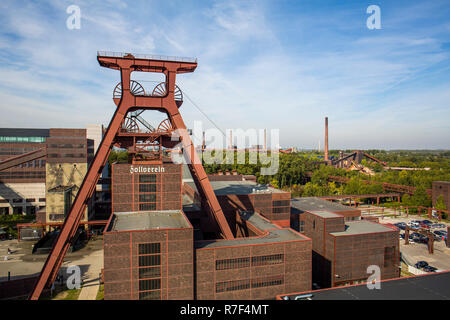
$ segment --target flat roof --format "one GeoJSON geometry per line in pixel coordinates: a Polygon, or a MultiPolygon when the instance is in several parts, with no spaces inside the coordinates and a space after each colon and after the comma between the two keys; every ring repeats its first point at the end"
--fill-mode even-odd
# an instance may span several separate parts
{"type": "Polygon", "coordinates": [[[365,284],[319,290],[293,294],[288,294],[277,296],[282,299],[286,296],[291,300],[294,300],[296,296],[311,294],[311,300],[450,300],[450,272],[441,272],[417,276],[383,281],[380,284],[380,289],[368,289],[365,284]]]}
{"type": "Polygon", "coordinates": [[[249,222],[261,231],[265,231],[268,233],[263,236],[250,237],[246,238],[237,238],[229,240],[218,240],[196,241],[195,244],[195,248],[200,249],[215,248],[222,247],[237,246],[261,244],[265,244],[281,242],[295,241],[310,240],[307,237],[300,234],[289,228],[282,228],[271,223],[256,212],[245,211],[240,213],[241,218],[249,222]]]}
{"type": "Polygon", "coordinates": [[[128,212],[118,212],[113,214],[113,218],[107,232],[124,231],[147,230],[182,228],[191,228],[191,226],[183,214],[181,210],[166,210],[164,211],[150,211],[128,212]]]}
{"type": "Polygon", "coordinates": [[[50,129],[46,129],[24,128],[0,128],[0,136],[17,137],[49,137],[50,135],[50,129]]]}
{"type": "Polygon", "coordinates": [[[308,212],[315,211],[329,211],[334,212],[343,211],[358,210],[338,203],[315,197],[298,197],[291,199],[291,206],[294,208],[299,210],[303,212],[308,211],[308,212]]]}
{"type": "Polygon", "coordinates": [[[334,232],[329,234],[336,236],[354,235],[359,234],[375,233],[384,232],[391,232],[396,230],[390,228],[378,223],[373,222],[366,220],[360,220],[356,221],[346,221],[345,226],[346,230],[341,232],[334,232]]]}
{"type": "MultiPolygon", "coordinates": [[[[280,190],[264,185],[258,184],[252,181],[210,181],[212,187],[216,195],[225,195],[236,194],[240,195],[247,194],[257,194],[280,193],[284,193],[284,191],[280,190]]],[[[195,190],[197,190],[194,182],[186,181],[184,182],[188,184],[195,190]]]]}
{"type": "Polygon", "coordinates": [[[343,218],[343,216],[329,211],[311,211],[312,214],[317,215],[324,218],[339,218],[339,217],[343,218]]]}

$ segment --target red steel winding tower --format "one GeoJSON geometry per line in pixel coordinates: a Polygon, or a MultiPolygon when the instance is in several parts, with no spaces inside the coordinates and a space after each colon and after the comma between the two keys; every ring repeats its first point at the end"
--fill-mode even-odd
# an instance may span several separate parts
{"type": "Polygon", "coordinates": [[[45,263],[35,286],[30,296],[30,300],[37,300],[45,287],[49,287],[54,281],[61,266],[65,255],[78,228],[86,206],[95,189],[96,185],[107,160],[113,145],[125,148],[133,155],[141,151],[148,146],[154,146],[171,148],[176,144],[181,142],[183,153],[195,183],[200,194],[205,201],[205,209],[212,219],[217,225],[223,238],[232,239],[233,235],[216,197],[189,135],[179,109],[182,103],[182,93],[175,83],[177,74],[192,72],[197,68],[197,59],[144,55],[125,53],[116,53],[98,52],[97,59],[100,66],[121,71],[121,82],[114,88],[113,99],[117,107],[92,163],[85,177],[57,239],[45,263]],[[147,94],[142,86],[130,78],[133,71],[163,73],[165,77],[165,81],[156,86],[151,94],[147,94]],[[156,129],[150,126],[140,115],[144,110],[156,110],[167,114],[167,118],[156,129]],[[139,129],[139,123],[148,129],[144,131],[139,129]],[[176,129],[178,138],[174,139],[173,134],[176,129]]]}

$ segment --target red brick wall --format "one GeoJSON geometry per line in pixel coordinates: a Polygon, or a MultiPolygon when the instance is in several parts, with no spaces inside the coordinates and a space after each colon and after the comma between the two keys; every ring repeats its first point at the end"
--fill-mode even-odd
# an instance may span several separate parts
{"type": "Polygon", "coordinates": [[[170,229],[168,230],[157,230],[126,232],[112,232],[104,234],[104,282],[105,300],[135,300],[139,299],[139,263],[138,248],[140,243],[160,243],[161,247],[161,300],[186,299],[193,299],[193,229],[170,229]]]}
{"type": "Polygon", "coordinates": [[[196,283],[196,299],[202,300],[209,299],[221,300],[226,299],[243,299],[247,300],[258,299],[272,299],[277,295],[284,292],[296,292],[310,290],[311,286],[311,240],[280,243],[275,243],[260,245],[252,245],[204,249],[196,249],[197,278],[196,283]],[[227,259],[242,258],[248,258],[264,256],[269,255],[283,255],[282,263],[259,266],[254,266],[251,262],[246,266],[225,270],[216,270],[216,261],[227,259]],[[221,283],[241,280],[244,288],[229,291],[217,292],[221,283]],[[281,281],[283,283],[257,288],[252,283],[269,280],[281,281]]]}
{"type": "Polygon", "coordinates": [[[139,178],[140,174],[150,174],[148,173],[130,173],[130,166],[139,167],[139,166],[150,167],[164,167],[164,172],[149,173],[156,175],[156,207],[154,210],[182,210],[181,188],[182,174],[182,166],[179,164],[156,162],[150,162],[137,162],[133,164],[121,163],[116,163],[112,165],[112,206],[113,212],[118,212],[141,211],[139,197],[141,193],[139,189],[139,178]]]}

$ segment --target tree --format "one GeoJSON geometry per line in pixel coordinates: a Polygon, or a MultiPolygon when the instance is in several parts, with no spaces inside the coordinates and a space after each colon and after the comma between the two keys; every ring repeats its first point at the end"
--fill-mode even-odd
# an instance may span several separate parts
{"type": "Polygon", "coordinates": [[[444,198],[442,194],[441,195],[440,194],[436,200],[435,207],[435,209],[440,210],[447,210],[444,200],[444,198]]]}
{"type": "Polygon", "coordinates": [[[414,206],[419,206],[430,207],[431,205],[431,200],[429,196],[426,191],[426,187],[423,185],[417,187],[412,197],[411,196],[411,201],[414,206]]]}

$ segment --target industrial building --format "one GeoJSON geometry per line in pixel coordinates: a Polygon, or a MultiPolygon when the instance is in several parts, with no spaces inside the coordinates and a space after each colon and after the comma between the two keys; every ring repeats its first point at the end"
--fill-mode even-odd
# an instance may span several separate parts
{"type": "MultiPolygon", "coordinates": [[[[211,224],[206,215],[202,215],[200,205],[189,211],[189,206],[198,197],[194,182],[185,182],[184,187],[190,195],[182,193],[183,166],[166,160],[133,161],[129,163],[115,163],[112,167],[112,202],[113,214],[104,232],[104,267],[105,299],[273,299],[278,293],[311,287],[311,240],[289,228],[283,228],[274,223],[281,219],[268,220],[262,213],[272,216],[274,210],[272,202],[281,201],[276,198],[272,200],[272,194],[282,194],[279,189],[258,187],[253,181],[231,181],[228,175],[228,181],[211,181],[215,194],[231,198],[233,202],[240,201],[237,206],[222,207],[235,239],[215,239],[211,227],[202,228],[211,224]],[[264,201],[257,199],[255,195],[265,196],[264,201]],[[188,207],[189,213],[184,214],[184,207],[188,207]]],[[[218,202],[232,201],[224,198],[218,202]]]]}
{"type": "MultiPolygon", "coordinates": [[[[102,125],[89,125],[87,129],[60,129],[56,128],[44,129],[28,129],[6,128],[0,129],[0,214],[36,214],[36,221],[41,224],[62,222],[67,214],[87,171],[89,163],[93,158],[103,132],[102,125]]],[[[87,210],[83,219],[87,220],[87,210]]]]}
{"type": "Polygon", "coordinates": [[[450,210],[450,182],[448,181],[433,181],[432,184],[432,201],[433,207],[435,207],[438,197],[442,195],[444,202],[445,205],[447,210],[450,210]]]}
{"type": "Polygon", "coordinates": [[[379,266],[381,279],[388,279],[398,277],[400,271],[399,232],[397,228],[361,219],[356,214],[361,211],[318,198],[294,198],[292,202],[292,221],[298,222],[293,228],[312,239],[312,264],[313,268],[312,281],[323,288],[353,284],[367,281],[367,268],[372,265],[379,266]]]}
{"type": "Polygon", "coordinates": [[[194,71],[198,65],[196,59],[118,53],[98,52],[97,59],[100,66],[120,72],[120,81],[113,90],[113,100],[117,108],[85,176],[54,245],[30,295],[30,299],[38,299],[43,290],[53,283],[98,182],[113,145],[125,149],[129,155],[128,162],[112,164],[112,212],[104,233],[104,295],[106,300],[123,299],[270,299],[286,292],[300,292],[310,290],[314,281],[321,281],[325,287],[360,281],[368,263],[381,264],[383,278],[391,278],[398,269],[398,231],[372,222],[360,221],[360,210],[337,208],[328,201],[328,207],[320,208],[319,200],[309,199],[301,206],[294,201],[291,213],[290,193],[256,183],[254,177],[231,175],[208,176],[201,163],[179,110],[183,102],[183,94],[176,84],[176,76],[194,71]],[[166,80],[149,89],[130,78],[134,71],[162,73],[166,80]],[[167,115],[167,119],[154,126],[142,118],[142,112],[157,111],[167,115]],[[166,151],[180,146],[187,165],[171,162],[166,151]],[[294,230],[296,221],[304,221],[301,229],[294,230]]]}

